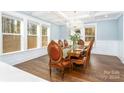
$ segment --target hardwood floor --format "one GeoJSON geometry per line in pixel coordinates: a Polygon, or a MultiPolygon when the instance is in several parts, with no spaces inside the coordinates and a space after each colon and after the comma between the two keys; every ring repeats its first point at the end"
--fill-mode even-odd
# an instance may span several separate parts
{"type": "MultiPolygon", "coordinates": [[[[124,80],[124,64],[122,64],[120,60],[117,57],[111,56],[102,55],[92,54],[91,59],[91,63],[87,69],[84,69],[83,66],[75,66],[73,71],[70,72],[68,69],[65,71],[64,82],[85,82],[89,81],[96,82],[123,82],[124,80]]],[[[14,66],[20,69],[33,74],[37,76],[45,79],[50,81],[49,72],[49,68],[48,64],[49,60],[47,55],[25,62],[20,64],[18,64],[14,66]]],[[[52,81],[61,82],[62,80],[61,81],[60,71],[53,69],[52,72],[52,81]]]]}

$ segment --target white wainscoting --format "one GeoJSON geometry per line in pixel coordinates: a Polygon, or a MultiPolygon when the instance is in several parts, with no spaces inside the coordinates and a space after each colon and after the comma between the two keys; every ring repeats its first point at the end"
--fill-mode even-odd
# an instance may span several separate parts
{"type": "Polygon", "coordinates": [[[38,49],[34,49],[21,52],[18,52],[10,54],[1,55],[0,57],[0,61],[4,62],[11,65],[19,64],[20,63],[33,59],[47,54],[47,49],[45,48],[40,48],[38,49]]]}
{"type": "Polygon", "coordinates": [[[97,40],[94,44],[94,46],[92,52],[92,53],[99,54],[107,55],[118,56],[116,57],[120,58],[120,60],[124,63],[123,47],[123,41],[115,40],[103,40],[105,41],[101,40],[97,40]]]}
{"type": "Polygon", "coordinates": [[[124,63],[124,42],[122,41],[120,41],[119,44],[119,51],[117,52],[119,52],[118,56],[123,63],[124,63]]]}

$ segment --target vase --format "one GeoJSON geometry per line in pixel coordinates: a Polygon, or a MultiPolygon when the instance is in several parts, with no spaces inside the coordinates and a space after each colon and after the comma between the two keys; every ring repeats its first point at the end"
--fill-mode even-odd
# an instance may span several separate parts
{"type": "Polygon", "coordinates": [[[73,50],[75,50],[76,46],[76,42],[74,40],[73,42],[73,50]]]}

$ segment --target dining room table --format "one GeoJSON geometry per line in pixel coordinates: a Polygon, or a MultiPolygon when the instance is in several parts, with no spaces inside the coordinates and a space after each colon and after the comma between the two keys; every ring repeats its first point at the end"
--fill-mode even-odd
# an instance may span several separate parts
{"type": "Polygon", "coordinates": [[[74,49],[72,45],[69,46],[71,47],[65,48],[63,50],[63,58],[67,58],[67,56],[70,60],[71,57],[75,57],[79,58],[84,51],[86,51],[87,46],[88,48],[89,42],[85,42],[84,45],[84,47],[83,48],[79,48],[79,46],[77,44],[75,48],[74,49]]]}

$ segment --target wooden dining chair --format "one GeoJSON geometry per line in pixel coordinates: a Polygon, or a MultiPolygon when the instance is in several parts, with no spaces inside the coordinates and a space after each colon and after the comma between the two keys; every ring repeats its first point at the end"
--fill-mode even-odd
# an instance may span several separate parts
{"type": "Polygon", "coordinates": [[[69,48],[69,45],[67,40],[64,40],[64,48],[69,48]]]}
{"type": "Polygon", "coordinates": [[[56,42],[52,40],[49,44],[48,47],[49,62],[50,78],[51,78],[51,70],[52,68],[56,68],[61,70],[61,74],[62,76],[61,77],[63,81],[64,78],[64,72],[65,68],[71,68],[72,66],[71,62],[69,61],[71,60],[67,60],[63,59],[63,52],[61,48],[56,42]]]}
{"type": "Polygon", "coordinates": [[[78,42],[79,48],[83,48],[84,46],[84,41],[82,39],[78,40],[78,42]]]}
{"type": "Polygon", "coordinates": [[[59,46],[63,48],[64,46],[62,40],[58,40],[58,42],[59,46]]]}
{"type": "Polygon", "coordinates": [[[78,65],[84,65],[84,67],[88,67],[87,66],[90,62],[91,50],[93,45],[93,41],[92,40],[87,48],[85,56],[83,58],[75,59],[71,59],[72,62],[78,65]]]}

